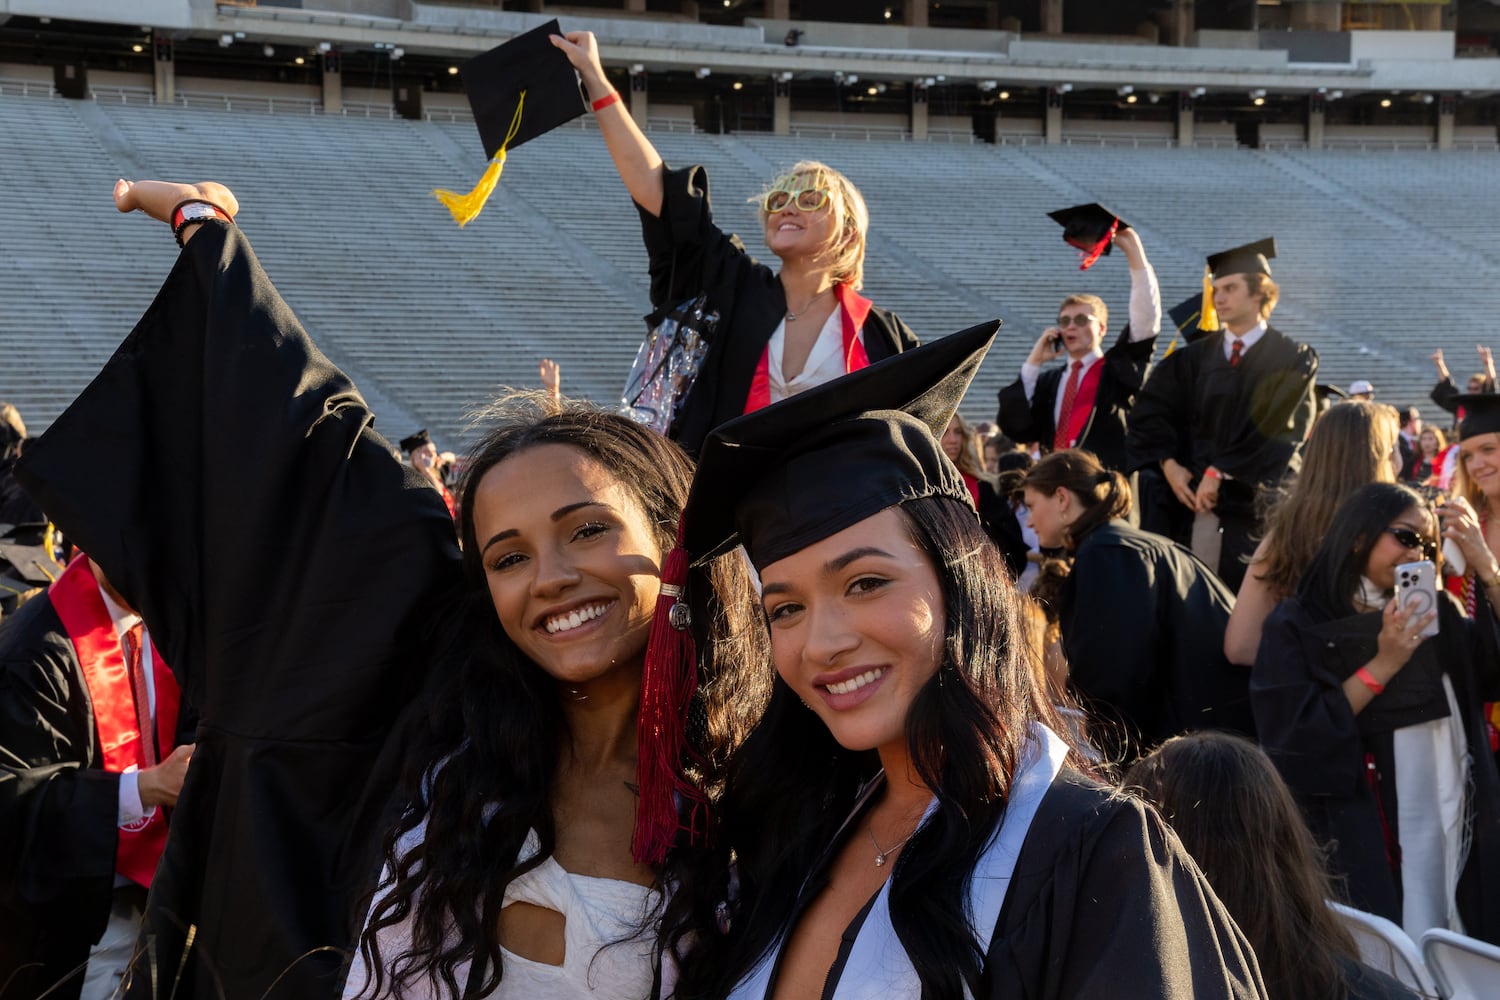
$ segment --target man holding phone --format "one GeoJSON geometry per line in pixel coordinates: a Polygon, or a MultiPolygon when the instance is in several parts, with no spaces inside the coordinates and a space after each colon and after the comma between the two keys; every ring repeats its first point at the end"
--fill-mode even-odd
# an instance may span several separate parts
{"type": "Polygon", "coordinates": [[[1059,307],[1057,325],[1046,328],[1023,363],[1018,380],[1000,391],[997,421],[1002,431],[1015,441],[1038,441],[1045,449],[1084,448],[1094,453],[1106,468],[1124,472],[1126,417],[1148,371],[1161,321],[1160,295],[1156,278],[1137,231],[1097,206],[1082,206],[1083,210],[1099,210],[1104,227],[1113,229],[1112,245],[1122,248],[1129,264],[1132,283],[1129,322],[1108,352],[1101,347],[1108,330],[1108,309],[1100,297],[1083,293],[1069,294],[1059,307]],[[1043,372],[1044,364],[1064,356],[1067,363],[1043,372]]]}

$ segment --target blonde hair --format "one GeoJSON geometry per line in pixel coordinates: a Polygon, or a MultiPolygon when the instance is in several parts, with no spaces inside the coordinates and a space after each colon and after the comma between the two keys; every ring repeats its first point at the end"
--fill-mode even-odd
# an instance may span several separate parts
{"type": "Polygon", "coordinates": [[[1391,461],[1399,433],[1399,417],[1393,406],[1365,400],[1350,400],[1336,404],[1321,415],[1313,425],[1305,449],[1301,470],[1292,484],[1277,497],[1265,521],[1267,545],[1264,555],[1253,563],[1259,577],[1281,598],[1290,594],[1319,547],[1340,505],[1355,489],[1372,482],[1394,483],[1391,461]]]}
{"type": "Polygon", "coordinates": [[[1058,308],[1060,310],[1070,305],[1085,305],[1091,308],[1094,316],[1098,321],[1101,327],[1107,326],[1108,314],[1108,309],[1103,299],[1093,294],[1083,293],[1074,293],[1063,299],[1058,308]]]}
{"type": "Polygon", "coordinates": [[[997,485],[997,476],[986,471],[980,450],[979,437],[973,426],[960,413],[955,413],[949,423],[958,422],[963,441],[958,458],[954,463],[961,472],[987,482],[993,486],[997,485]]]}
{"type": "Polygon", "coordinates": [[[818,255],[819,263],[827,265],[835,282],[845,284],[854,290],[862,289],[863,269],[869,223],[868,207],[858,189],[844,174],[818,161],[806,160],[797,163],[789,170],[771,181],[752,201],[758,203],[758,216],[763,226],[768,215],[764,207],[765,198],[771,191],[779,189],[796,190],[795,184],[826,189],[829,195],[829,209],[839,223],[836,234],[818,255]]]}

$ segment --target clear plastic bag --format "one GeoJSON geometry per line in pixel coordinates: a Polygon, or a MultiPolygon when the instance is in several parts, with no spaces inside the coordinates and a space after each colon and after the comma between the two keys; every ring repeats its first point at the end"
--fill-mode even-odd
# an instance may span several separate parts
{"type": "Polygon", "coordinates": [[[646,317],[649,332],[638,351],[621,397],[621,413],[668,437],[695,382],[719,320],[719,314],[709,309],[706,295],[701,295],[646,317]]]}

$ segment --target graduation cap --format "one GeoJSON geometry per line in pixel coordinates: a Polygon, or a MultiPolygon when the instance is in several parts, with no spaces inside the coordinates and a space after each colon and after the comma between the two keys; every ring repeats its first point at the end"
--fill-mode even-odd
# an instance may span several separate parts
{"type": "Polygon", "coordinates": [[[1199,292],[1167,310],[1167,314],[1175,329],[1172,345],[1176,344],[1176,339],[1179,335],[1189,344],[1219,329],[1219,325],[1216,312],[1212,309],[1212,297],[1199,292]],[[1204,302],[1208,302],[1208,309],[1204,309],[1204,302]]]}
{"type": "Polygon", "coordinates": [[[1327,383],[1316,383],[1314,389],[1319,412],[1348,398],[1349,394],[1336,385],[1327,383]]]}
{"type": "Polygon", "coordinates": [[[562,34],[558,21],[554,19],[469,60],[461,67],[460,74],[489,163],[479,183],[467,195],[439,189],[432,193],[447,207],[461,227],[478,216],[497,183],[509,151],[584,114],[587,109],[575,71],[565,54],[551,43],[550,36],[562,34]]]}
{"type": "Polygon", "coordinates": [[[1464,393],[1453,397],[1453,402],[1458,405],[1461,418],[1459,424],[1459,440],[1462,441],[1484,433],[1500,432],[1500,395],[1489,393],[1464,393]]]}
{"type": "Polygon", "coordinates": [[[399,446],[403,452],[409,453],[419,448],[434,443],[427,429],[423,429],[399,441],[399,446]]]}
{"type": "Polygon", "coordinates": [[[661,590],[646,651],[638,725],[638,808],[632,847],[637,861],[659,863],[681,826],[677,802],[688,802],[690,816],[707,807],[703,795],[682,774],[683,720],[697,682],[687,603],[680,603],[690,564],[702,564],[742,543],[758,569],[899,503],[931,496],[946,496],[973,507],[962,475],[943,452],[939,440],[1001,325],[996,319],[902,353],[721,425],[705,440],[678,531],[678,543],[663,562],[661,590]]]}
{"type": "Polygon", "coordinates": [[[36,589],[49,586],[65,569],[52,558],[46,547],[0,542],[0,600],[20,595],[36,589]]]}
{"type": "Polygon", "coordinates": [[[1101,255],[1110,254],[1117,230],[1129,228],[1128,224],[1111,211],[1096,203],[1091,203],[1049,212],[1048,216],[1064,228],[1063,239],[1081,252],[1080,270],[1086,270],[1094,264],[1101,255]]]}
{"type": "Polygon", "coordinates": [[[1277,257],[1275,238],[1266,238],[1257,241],[1207,256],[1208,268],[1213,278],[1218,279],[1227,275],[1243,273],[1263,274],[1269,277],[1272,273],[1268,261],[1277,257]]]}

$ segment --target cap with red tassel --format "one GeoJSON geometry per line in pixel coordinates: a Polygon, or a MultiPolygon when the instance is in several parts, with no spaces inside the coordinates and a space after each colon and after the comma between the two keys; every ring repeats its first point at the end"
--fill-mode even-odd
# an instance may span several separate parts
{"type": "Polygon", "coordinates": [[[686,829],[695,841],[707,835],[708,797],[687,778],[682,765],[687,748],[687,714],[697,686],[697,658],[690,611],[684,594],[690,562],[679,524],[678,541],[663,563],[660,591],[647,644],[638,717],[638,753],[637,776],[639,799],[631,850],[637,863],[661,865],[679,832],[686,829]]]}

